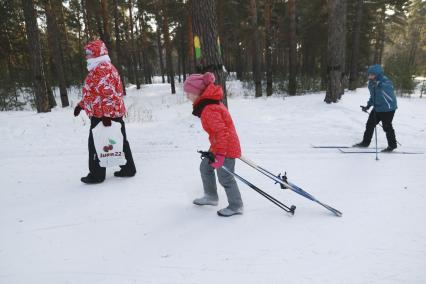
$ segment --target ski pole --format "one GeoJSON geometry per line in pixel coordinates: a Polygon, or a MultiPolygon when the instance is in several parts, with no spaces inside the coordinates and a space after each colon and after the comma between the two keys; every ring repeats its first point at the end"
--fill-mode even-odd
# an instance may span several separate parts
{"type": "MultiPolygon", "coordinates": [[[[376,161],[378,161],[379,160],[378,155],[378,148],[377,133],[377,123],[375,126],[375,140],[376,156],[376,161]]],[[[374,118],[376,122],[377,120],[376,113],[374,110],[374,118]]]]}
{"type": "MultiPolygon", "coordinates": [[[[294,215],[296,207],[296,206],[293,205],[290,207],[287,206],[280,201],[276,199],[272,196],[265,192],[236,173],[229,170],[226,166],[222,166],[221,168],[228,173],[232,175],[245,184],[254,190],[273,203],[285,211],[294,215]]],[[[214,162],[214,157],[213,153],[205,151],[196,151],[201,154],[201,158],[205,158],[212,162],[214,162]]]]}
{"type": "Polygon", "coordinates": [[[306,198],[319,204],[335,214],[336,216],[341,217],[342,213],[338,210],[326,204],[321,202],[318,200],[313,196],[299,187],[287,181],[286,176],[276,175],[275,175],[267,170],[257,165],[248,159],[242,156],[242,157],[238,158],[245,163],[250,166],[277,183],[279,183],[282,189],[286,189],[287,188],[305,197],[306,198]]]}

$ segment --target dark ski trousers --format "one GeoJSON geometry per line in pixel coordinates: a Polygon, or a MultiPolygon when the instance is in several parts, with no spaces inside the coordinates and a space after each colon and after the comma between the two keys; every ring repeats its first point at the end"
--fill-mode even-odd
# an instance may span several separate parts
{"type": "MultiPolygon", "coordinates": [[[[96,127],[102,120],[101,118],[93,117],[91,119],[91,123],[88,142],[89,158],[89,170],[91,175],[98,180],[105,180],[106,168],[100,167],[99,162],[96,151],[93,138],[92,129],[96,127]]],[[[121,170],[132,173],[136,171],[135,165],[133,159],[129,143],[127,139],[125,128],[125,124],[122,118],[121,117],[117,118],[112,118],[112,121],[119,122],[121,125],[121,131],[123,135],[123,151],[125,155],[127,162],[125,165],[121,166],[121,170]]]]}
{"type": "Polygon", "coordinates": [[[374,132],[375,127],[381,120],[383,128],[385,132],[389,147],[396,148],[397,144],[394,130],[392,125],[392,121],[395,113],[395,111],[387,112],[377,112],[373,109],[370,113],[366,125],[366,129],[364,133],[363,142],[364,144],[369,145],[372,139],[374,132]]]}

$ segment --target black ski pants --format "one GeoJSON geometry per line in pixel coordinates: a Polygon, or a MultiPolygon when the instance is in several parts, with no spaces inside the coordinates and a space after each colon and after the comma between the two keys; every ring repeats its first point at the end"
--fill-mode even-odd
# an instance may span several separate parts
{"type": "Polygon", "coordinates": [[[397,146],[395,132],[393,128],[392,123],[395,111],[387,112],[377,112],[373,109],[370,113],[366,125],[366,129],[364,133],[363,144],[369,145],[372,139],[374,132],[375,126],[380,122],[382,122],[383,130],[385,131],[388,144],[389,147],[396,148],[397,146]]]}

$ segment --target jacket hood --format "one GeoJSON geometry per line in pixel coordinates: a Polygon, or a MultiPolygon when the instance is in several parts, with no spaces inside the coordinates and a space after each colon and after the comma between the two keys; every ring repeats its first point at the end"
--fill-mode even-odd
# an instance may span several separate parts
{"type": "Polygon", "coordinates": [[[373,65],[368,68],[368,74],[373,74],[377,76],[381,75],[385,72],[384,71],[381,65],[377,64],[373,65]]]}
{"type": "Polygon", "coordinates": [[[200,101],[208,99],[211,100],[218,100],[218,101],[222,100],[223,96],[223,91],[221,86],[219,85],[215,85],[212,83],[207,86],[207,87],[197,100],[194,103],[194,105],[197,105],[200,101]]]}
{"type": "Polygon", "coordinates": [[[106,46],[104,42],[103,41],[98,39],[90,42],[85,46],[86,55],[86,59],[96,58],[101,56],[108,55],[108,51],[106,46]]]}

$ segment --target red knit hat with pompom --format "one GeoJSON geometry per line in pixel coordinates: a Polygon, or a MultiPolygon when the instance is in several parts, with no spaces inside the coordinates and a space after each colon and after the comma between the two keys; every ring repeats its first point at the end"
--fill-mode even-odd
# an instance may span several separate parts
{"type": "Polygon", "coordinates": [[[185,92],[190,93],[197,95],[199,95],[205,90],[207,86],[215,82],[215,77],[213,73],[207,72],[203,74],[192,74],[186,79],[184,83],[183,88],[185,92]]]}
{"type": "Polygon", "coordinates": [[[104,42],[103,41],[98,39],[90,42],[85,46],[86,54],[86,59],[94,58],[99,57],[104,55],[108,55],[108,51],[106,46],[104,42]]]}

